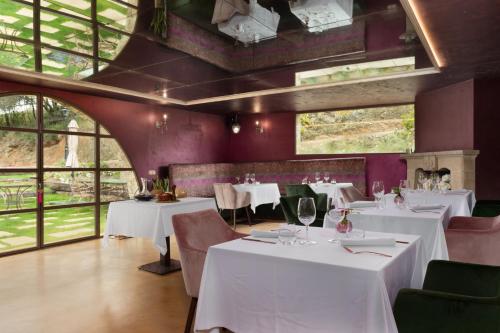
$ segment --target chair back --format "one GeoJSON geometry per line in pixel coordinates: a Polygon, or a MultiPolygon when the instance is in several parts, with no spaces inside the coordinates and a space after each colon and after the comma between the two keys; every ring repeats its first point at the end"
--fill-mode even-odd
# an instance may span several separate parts
{"type": "Polygon", "coordinates": [[[180,214],[172,216],[172,222],[179,250],[183,276],[187,293],[190,297],[198,297],[200,283],[206,254],[210,246],[243,237],[245,235],[232,230],[215,210],[204,210],[192,213],[180,214]]]}
{"type": "Polygon", "coordinates": [[[362,201],[367,199],[358,189],[353,186],[349,186],[344,188],[340,188],[341,193],[343,198],[345,202],[349,203],[357,201],[362,201]]]}
{"type": "Polygon", "coordinates": [[[232,184],[230,183],[217,183],[213,184],[217,205],[221,209],[236,209],[236,199],[237,193],[232,184]]]}
{"type": "Polygon", "coordinates": [[[315,192],[311,189],[309,185],[305,184],[292,184],[290,185],[286,185],[285,187],[286,195],[289,196],[294,196],[298,195],[302,197],[311,197],[315,198],[317,196],[315,192]]]}

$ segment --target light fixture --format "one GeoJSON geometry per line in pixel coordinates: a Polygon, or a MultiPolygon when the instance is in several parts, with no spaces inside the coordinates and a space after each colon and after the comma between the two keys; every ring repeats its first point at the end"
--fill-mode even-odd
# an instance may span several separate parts
{"type": "Polygon", "coordinates": [[[167,128],[167,123],[168,115],[165,113],[164,113],[161,120],[157,120],[155,123],[155,127],[159,130],[160,130],[162,134],[165,134],[167,132],[168,126],[167,128]]]}
{"type": "Polygon", "coordinates": [[[231,127],[232,131],[234,134],[238,134],[240,132],[241,128],[241,126],[238,121],[237,114],[236,114],[232,121],[231,127]]]}
{"type": "Polygon", "coordinates": [[[258,119],[255,123],[256,129],[257,132],[261,134],[264,133],[264,128],[262,124],[258,119]]]}

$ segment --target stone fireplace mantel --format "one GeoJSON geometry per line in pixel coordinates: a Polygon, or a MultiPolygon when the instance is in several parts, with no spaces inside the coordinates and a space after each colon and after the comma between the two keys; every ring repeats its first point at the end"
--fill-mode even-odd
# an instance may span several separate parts
{"type": "Polygon", "coordinates": [[[445,168],[450,170],[451,178],[451,185],[452,189],[466,189],[475,190],[475,160],[479,153],[479,150],[455,150],[451,151],[429,152],[406,154],[402,154],[401,159],[407,160],[407,178],[412,188],[415,188],[416,180],[416,172],[419,168],[425,171],[438,171],[445,168]]]}

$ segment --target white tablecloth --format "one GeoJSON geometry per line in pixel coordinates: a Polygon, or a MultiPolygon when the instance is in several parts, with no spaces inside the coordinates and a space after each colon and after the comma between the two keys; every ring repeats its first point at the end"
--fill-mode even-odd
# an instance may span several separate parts
{"type": "Polygon", "coordinates": [[[339,207],[338,198],[342,198],[342,194],[340,190],[342,188],[350,187],[354,185],[351,183],[337,183],[333,184],[329,183],[312,183],[308,185],[317,193],[326,193],[328,198],[328,199],[332,198],[332,203],[337,207],[339,207]]]}
{"type": "MultiPolygon", "coordinates": [[[[397,332],[391,307],[399,290],[406,287],[422,288],[423,266],[419,236],[411,235],[391,235],[367,232],[367,237],[393,237],[399,240],[410,241],[410,244],[398,244],[394,247],[376,247],[375,251],[391,254],[392,258],[374,255],[349,253],[339,245],[327,242],[333,235],[333,230],[311,228],[311,237],[320,243],[313,246],[288,246],[237,240],[210,247],[206,259],[202,278],[195,325],[195,331],[209,330],[215,327],[224,327],[239,333],[254,332],[340,332],[344,333],[383,332],[397,332]]],[[[362,247],[350,247],[355,251],[362,247]]]]}
{"type": "MultiPolygon", "coordinates": [[[[354,228],[373,231],[420,235],[424,246],[424,257],[426,263],[434,259],[448,260],[449,258],[444,231],[447,229],[450,217],[450,210],[448,205],[446,207],[436,211],[439,213],[425,212],[412,212],[407,209],[401,209],[393,207],[389,207],[382,209],[374,208],[356,209],[349,217],[353,224],[354,228]]],[[[335,223],[327,213],[324,220],[323,228],[335,228],[335,223]]]]}
{"type": "Polygon", "coordinates": [[[273,210],[280,202],[280,194],[278,185],[275,183],[264,183],[262,184],[241,184],[233,185],[236,190],[240,192],[250,192],[251,198],[251,208],[254,213],[256,212],[256,207],[263,204],[273,203],[273,210]]]}
{"type": "Polygon", "coordinates": [[[132,200],[113,202],[110,204],[107,217],[107,222],[103,239],[103,245],[108,245],[110,235],[122,235],[132,237],[139,237],[150,238],[163,255],[167,253],[166,238],[174,233],[172,222],[172,216],[176,214],[189,213],[207,209],[217,209],[214,198],[201,198],[189,197],[183,198],[178,202],[171,203],[141,202],[132,200]]]}
{"type": "MultiPolygon", "coordinates": [[[[469,191],[463,194],[446,194],[430,192],[409,191],[407,195],[409,205],[424,205],[435,204],[450,205],[450,217],[457,216],[463,216],[470,217],[476,202],[474,191],[469,191]]],[[[393,198],[396,195],[392,194],[386,194],[385,199],[388,206],[394,206],[393,198]]]]}

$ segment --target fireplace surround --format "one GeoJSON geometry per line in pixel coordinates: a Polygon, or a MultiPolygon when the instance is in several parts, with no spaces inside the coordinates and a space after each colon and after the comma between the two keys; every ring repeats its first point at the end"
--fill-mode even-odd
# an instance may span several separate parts
{"type": "Polygon", "coordinates": [[[448,169],[451,175],[451,189],[469,189],[475,191],[475,160],[479,153],[479,150],[454,150],[452,151],[428,152],[406,154],[402,154],[400,158],[406,160],[407,164],[407,178],[411,187],[415,188],[417,183],[416,181],[417,169],[433,172],[438,172],[439,170],[448,169]]]}

